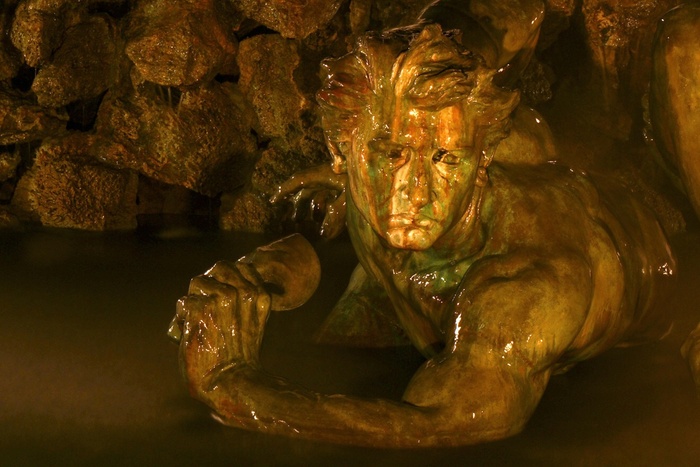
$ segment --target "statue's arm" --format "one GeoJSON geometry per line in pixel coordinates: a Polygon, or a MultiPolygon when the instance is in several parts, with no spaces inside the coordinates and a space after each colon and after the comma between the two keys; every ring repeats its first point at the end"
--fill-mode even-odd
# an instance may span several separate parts
{"type": "Polygon", "coordinates": [[[446,329],[447,343],[442,354],[427,362],[414,376],[404,396],[404,400],[417,406],[442,407],[461,419],[451,428],[461,433],[463,439],[477,441],[502,438],[518,433],[529,419],[539,402],[551,375],[559,367],[571,344],[578,336],[590,303],[592,284],[588,263],[578,255],[569,253],[519,251],[513,254],[489,257],[473,264],[454,298],[451,328],[446,329]]]}
{"type": "Polygon", "coordinates": [[[363,399],[346,395],[327,395],[308,390],[265,372],[255,359],[225,351],[230,358],[213,365],[210,358],[204,366],[197,361],[209,341],[195,334],[183,350],[183,357],[192,395],[211,407],[217,420],[234,427],[325,442],[381,447],[407,447],[465,445],[500,439],[519,432],[533,411],[545,387],[548,373],[527,374],[527,368],[502,366],[499,362],[487,367],[471,363],[466,348],[435,357],[426,363],[408,387],[404,400],[363,399]]]}
{"type": "MultiPolygon", "coordinates": [[[[512,281],[484,281],[476,288],[466,287],[458,299],[471,300],[457,303],[450,338],[443,352],[427,362],[417,373],[407,389],[403,401],[371,400],[341,395],[325,395],[301,388],[265,372],[259,365],[257,356],[267,311],[263,292],[233,290],[232,285],[222,285],[220,291],[214,282],[203,279],[194,283],[188,311],[181,346],[181,363],[193,394],[211,407],[222,422],[232,426],[323,441],[391,447],[469,444],[502,438],[518,432],[532,413],[546,386],[552,363],[571,333],[564,329],[562,339],[536,327],[526,336],[519,332],[530,323],[521,323],[521,319],[538,319],[553,311],[565,323],[564,311],[555,309],[566,301],[552,298],[562,294],[576,300],[571,290],[561,290],[558,283],[542,278],[534,270],[512,281]],[[493,319],[478,318],[492,312],[493,319]],[[552,289],[544,294],[542,287],[552,289]],[[546,310],[533,311],[537,306],[546,310]],[[196,293],[200,289],[205,298],[196,293]]],[[[545,321],[544,327],[551,328],[551,323],[545,321]]]]}

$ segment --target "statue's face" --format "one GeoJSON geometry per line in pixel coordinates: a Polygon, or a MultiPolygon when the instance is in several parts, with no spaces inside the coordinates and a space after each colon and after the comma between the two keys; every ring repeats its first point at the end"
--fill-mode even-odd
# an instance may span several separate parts
{"type": "Polygon", "coordinates": [[[482,150],[477,144],[473,119],[468,112],[468,107],[460,104],[434,111],[413,107],[401,100],[387,112],[369,112],[361,121],[347,159],[350,191],[356,206],[378,234],[394,247],[403,249],[424,250],[430,247],[464,217],[472,198],[482,150]]]}

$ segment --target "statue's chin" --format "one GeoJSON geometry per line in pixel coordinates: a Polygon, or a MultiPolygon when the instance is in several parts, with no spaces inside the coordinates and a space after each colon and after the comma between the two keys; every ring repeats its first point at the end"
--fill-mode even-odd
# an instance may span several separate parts
{"type": "Polygon", "coordinates": [[[387,232],[386,239],[391,247],[400,249],[415,250],[425,250],[431,247],[436,239],[423,229],[413,226],[407,227],[391,229],[387,232]]]}

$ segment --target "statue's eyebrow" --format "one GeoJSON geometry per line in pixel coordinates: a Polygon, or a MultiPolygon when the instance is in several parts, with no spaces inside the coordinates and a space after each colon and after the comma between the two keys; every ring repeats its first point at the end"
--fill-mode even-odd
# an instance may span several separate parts
{"type": "Polygon", "coordinates": [[[436,149],[439,150],[448,152],[463,151],[467,151],[472,149],[475,147],[472,145],[458,145],[456,146],[449,147],[443,146],[441,146],[436,149]]]}
{"type": "Polygon", "coordinates": [[[373,138],[367,143],[370,148],[376,149],[380,147],[385,148],[401,148],[405,146],[397,142],[391,140],[388,134],[386,137],[377,137],[373,138]]]}
{"type": "Polygon", "coordinates": [[[388,128],[382,128],[382,129],[375,132],[372,136],[371,141],[386,140],[390,140],[391,138],[391,133],[388,128]]]}

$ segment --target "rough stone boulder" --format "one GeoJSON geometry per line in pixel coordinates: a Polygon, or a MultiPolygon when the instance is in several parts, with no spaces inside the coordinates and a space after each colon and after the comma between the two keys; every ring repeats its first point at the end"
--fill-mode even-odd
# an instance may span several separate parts
{"type": "Polygon", "coordinates": [[[136,196],[138,184],[138,176],[133,172],[114,169],[98,163],[84,152],[86,145],[81,134],[75,138],[67,138],[63,140],[47,140],[38,148],[33,166],[21,179],[17,186],[12,202],[12,209],[23,219],[38,222],[45,226],[99,231],[104,230],[133,229],[136,225],[136,196]]]}
{"type": "Polygon", "coordinates": [[[21,221],[10,211],[9,207],[0,205],[0,228],[21,228],[21,221]]]}
{"type": "MultiPolygon", "coordinates": [[[[255,36],[241,42],[238,57],[240,75],[238,83],[242,93],[253,106],[260,125],[261,138],[273,140],[279,152],[294,153],[291,157],[300,158],[303,166],[304,161],[311,163],[318,160],[318,155],[326,151],[316,105],[312,95],[299,89],[297,83],[299,68],[305,66],[301,61],[297,43],[275,34],[255,36]]],[[[318,69],[318,64],[314,63],[314,69],[318,69]]]]}
{"type": "Polygon", "coordinates": [[[262,152],[261,156],[256,163],[251,176],[251,188],[268,196],[274,194],[278,186],[285,181],[292,175],[305,167],[300,159],[293,154],[288,153],[278,147],[272,146],[262,152]]]}
{"type": "Polygon", "coordinates": [[[269,198],[280,184],[301,168],[298,157],[272,145],[263,152],[253,168],[249,183],[242,189],[231,193],[225,193],[221,199],[219,226],[224,230],[264,233],[275,229],[275,225],[279,220],[277,214],[279,210],[272,206],[269,202],[269,198]]]}
{"type": "Polygon", "coordinates": [[[231,2],[247,16],[288,38],[302,39],[328,23],[338,10],[344,0],[236,0],[231,2]]]}
{"type": "Polygon", "coordinates": [[[257,141],[252,131],[255,127],[254,114],[233,83],[211,83],[205,87],[183,93],[171,88],[147,85],[137,94],[121,97],[107,95],[100,108],[96,125],[97,141],[91,148],[91,153],[100,160],[115,167],[132,169],[161,182],[183,186],[191,190],[210,196],[232,189],[242,184],[257,154],[257,141]]]}
{"type": "Polygon", "coordinates": [[[326,151],[315,103],[309,94],[301,91],[298,86],[297,75],[302,64],[298,43],[277,34],[265,34],[251,37],[241,42],[237,58],[240,71],[239,84],[242,93],[252,105],[260,125],[260,137],[268,143],[256,162],[244,188],[235,192],[228,190],[222,201],[220,212],[220,227],[225,230],[263,232],[279,229],[279,209],[270,205],[268,199],[279,185],[294,173],[307,167],[321,163],[328,158],[326,151]]]}
{"type": "Polygon", "coordinates": [[[13,5],[6,5],[4,9],[0,6],[0,81],[15,76],[20,66],[20,59],[19,54],[11,43],[9,36],[10,34],[11,17],[9,13],[9,8],[13,5]]]}
{"type": "Polygon", "coordinates": [[[372,9],[372,19],[382,25],[381,29],[385,29],[413,24],[425,8],[436,0],[375,0],[372,9]]]}
{"type": "MultiPolygon", "coordinates": [[[[19,68],[19,61],[9,48],[3,47],[0,40],[0,80],[11,78],[15,76],[19,68]]],[[[0,35],[2,32],[0,29],[0,35]]]]}
{"type": "Polygon", "coordinates": [[[31,96],[12,89],[0,81],[0,145],[7,145],[37,140],[49,135],[56,135],[64,131],[68,118],[65,112],[45,109],[35,103],[31,96]]]}
{"type": "Polygon", "coordinates": [[[217,73],[229,74],[235,61],[237,42],[231,26],[227,21],[231,19],[231,13],[212,0],[196,2],[181,0],[177,1],[165,0],[150,0],[139,3],[132,13],[127,34],[126,54],[134,64],[137,72],[134,79],[137,83],[143,80],[166,86],[183,87],[206,81],[214,77],[217,73]]]}
{"type": "Polygon", "coordinates": [[[293,174],[305,168],[322,163],[326,155],[317,151],[312,151],[309,155],[289,152],[273,143],[270,147],[264,150],[254,166],[249,183],[242,189],[232,193],[225,193],[221,200],[219,225],[222,230],[243,231],[261,233],[281,230],[284,226],[280,223],[285,221],[285,205],[275,206],[270,204],[269,199],[272,194],[276,193],[278,186],[288,179],[293,174]]]}
{"type": "Polygon", "coordinates": [[[116,29],[107,16],[95,16],[66,30],[61,44],[52,57],[50,63],[39,71],[32,85],[32,89],[36,95],[40,105],[48,107],[60,107],[72,102],[97,96],[109,88],[117,68],[116,44],[116,29]]]}
{"type": "Polygon", "coordinates": [[[68,27],[77,23],[85,5],[73,0],[25,0],[20,2],[16,9],[10,36],[13,44],[21,53],[25,63],[32,67],[38,67],[47,62],[54,50],[60,45],[64,30],[68,27]]]}
{"type": "Polygon", "coordinates": [[[264,233],[276,230],[275,228],[276,220],[274,212],[270,207],[270,204],[262,194],[247,190],[245,190],[235,193],[228,193],[222,196],[219,222],[219,226],[222,230],[243,232],[264,233]]]}
{"type": "Polygon", "coordinates": [[[298,126],[301,112],[307,104],[306,100],[297,88],[293,74],[300,62],[296,42],[274,34],[258,35],[241,42],[237,58],[240,71],[240,77],[238,83],[243,94],[253,106],[257,115],[264,137],[286,137],[291,128],[298,126]]]}
{"type": "Polygon", "coordinates": [[[19,151],[14,151],[10,152],[0,151],[0,182],[6,181],[14,176],[15,176],[18,165],[19,166],[21,159],[19,151]]]}

